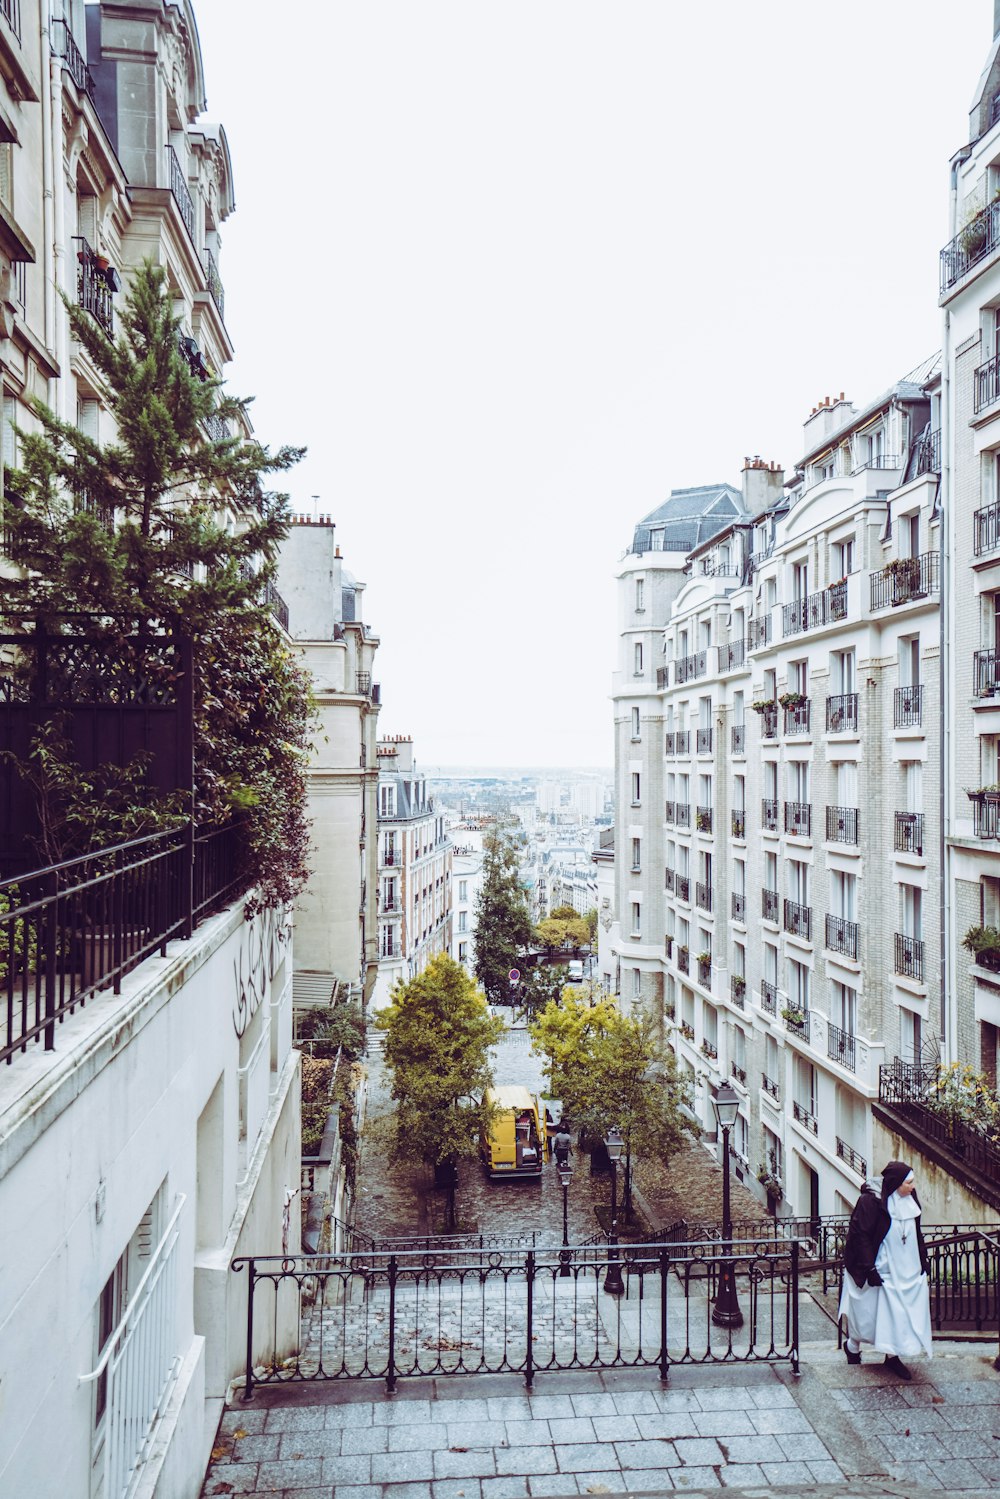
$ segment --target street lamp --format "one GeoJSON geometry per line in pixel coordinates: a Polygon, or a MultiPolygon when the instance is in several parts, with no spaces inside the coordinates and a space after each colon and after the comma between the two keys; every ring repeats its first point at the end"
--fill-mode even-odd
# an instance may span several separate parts
{"type": "Polygon", "coordinates": [[[732,1255],[732,1227],[730,1201],[730,1162],[729,1137],[739,1112],[739,1097],[728,1082],[723,1082],[712,1101],[718,1129],[722,1131],[723,1165],[723,1225],[724,1257],[719,1270],[719,1286],[712,1314],[713,1325],[733,1328],[742,1326],[744,1320],[737,1296],[732,1255]]]}
{"type": "Polygon", "coordinates": [[[613,1126],[607,1133],[605,1144],[612,1168],[611,1215],[609,1243],[608,1266],[603,1288],[605,1292],[614,1295],[624,1294],[624,1287],[618,1255],[617,1218],[617,1163],[621,1156],[624,1148],[624,1140],[617,1126],[613,1126]]]}
{"type": "Polygon", "coordinates": [[[559,1277],[569,1277],[571,1273],[570,1268],[570,1256],[568,1244],[568,1190],[572,1176],[572,1168],[567,1156],[557,1160],[557,1172],[563,1195],[563,1246],[560,1255],[559,1277]]]}

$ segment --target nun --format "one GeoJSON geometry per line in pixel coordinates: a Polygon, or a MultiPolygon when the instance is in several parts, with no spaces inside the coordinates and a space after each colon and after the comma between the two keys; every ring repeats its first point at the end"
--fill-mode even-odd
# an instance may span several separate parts
{"type": "Polygon", "coordinates": [[[844,1348],[848,1364],[860,1364],[862,1341],[885,1355],[885,1367],[898,1377],[909,1381],[911,1373],[901,1359],[932,1351],[929,1302],[928,1259],[920,1225],[921,1211],[912,1170],[904,1162],[890,1161],[879,1180],[865,1184],[850,1218],[844,1254],[844,1276],[838,1316],[846,1319],[848,1335],[844,1348]]]}

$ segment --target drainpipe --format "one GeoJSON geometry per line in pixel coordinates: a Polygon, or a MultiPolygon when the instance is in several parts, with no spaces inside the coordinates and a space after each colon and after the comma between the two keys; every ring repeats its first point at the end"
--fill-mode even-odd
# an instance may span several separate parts
{"type": "MultiPolygon", "coordinates": [[[[44,63],[39,71],[42,92],[41,111],[43,190],[43,326],[45,348],[51,352],[55,349],[54,212],[54,157],[52,123],[52,81],[49,67],[44,63]]],[[[42,5],[40,17],[42,56],[48,62],[51,49],[49,43],[49,6],[42,5]]],[[[50,378],[48,385],[48,404],[52,410],[56,407],[58,378],[50,378]]]]}
{"type": "MultiPolygon", "coordinates": [[[[939,969],[940,990],[939,1027],[944,1061],[956,1060],[956,1000],[948,992],[948,978],[953,969],[950,952],[952,904],[951,858],[953,757],[951,715],[954,695],[949,643],[955,639],[952,625],[953,591],[949,585],[952,550],[953,498],[951,479],[952,411],[951,349],[951,311],[944,308],[942,343],[940,521],[939,549],[939,652],[940,700],[939,751],[941,770],[939,789],[940,948],[939,969]]],[[[957,234],[959,168],[971,157],[972,144],[962,147],[951,160],[949,196],[949,243],[957,234]]]]}
{"type": "Polygon", "coordinates": [[[51,78],[50,89],[51,119],[51,148],[53,156],[53,299],[55,344],[54,349],[60,374],[56,383],[56,400],[53,407],[61,421],[66,421],[69,392],[69,370],[68,319],[58,293],[66,291],[65,189],[62,141],[62,62],[50,49],[49,66],[51,78]]]}

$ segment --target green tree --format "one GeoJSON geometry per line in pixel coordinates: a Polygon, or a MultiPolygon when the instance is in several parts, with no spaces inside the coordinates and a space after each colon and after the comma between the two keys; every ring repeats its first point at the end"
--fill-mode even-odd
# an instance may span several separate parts
{"type": "Polygon", "coordinates": [[[130,636],[188,635],[194,639],[194,815],[199,824],[220,824],[240,814],[260,889],[255,902],[275,904],[292,899],[308,875],[308,826],[305,813],[305,768],[312,714],[307,681],[277,628],[266,598],[277,564],[277,549],[287,530],[287,496],[266,491],[265,482],[293,466],[304,450],[284,446],[273,452],[246,436],[248,402],[225,393],[219,380],[195,374],[179,345],[180,328],[164,270],[147,262],[134,273],[113,340],[83,309],[66,302],[73,333],[97,369],[117,435],[103,446],[34,399],[35,430],[20,432],[21,464],[8,472],[4,521],[11,555],[22,571],[0,575],[0,614],[39,621],[56,634],[72,612],[74,628],[103,643],[110,658],[128,664],[130,636]]]}
{"type": "MultiPolygon", "coordinates": [[[[386,1033],[384,1056],[392,1077],[392,1096],[396,1104],[391,1148],[398,1157],[454,1167],[459,1159],[476,1156],[480,1132],[488,1129],[496,1111],[484,1097],[493,1080],[489,1052],[504,1030],[503,1022],[491,1016],[483,996],[462,966],[445,954],[439,954],[415,978],[394,987],[390,1005],[376,1016],[376,1025],[386,1033]]],[[[454,1171],[450,1172],[447,1215],[449,1228],[455,1226],[454,1171]]]]}
{"type": "Polygon", "coordinates": [[[488,830],[484,838],[483,877],[476,905],[476,948],[475,973],[489,1000],[495,1004],[510,1003],[509,971],[520,965],[522,954],[530,947],[533,931],[525,894],[519,877],[516,845],[510,828],[498,823],[488,830]]]}
{"type": "Polygon", "coordinates": [[[536,940],[549,952],[562,948],[571,948],[575,950],[589,945],[590,933],[586,921],[573,913],[570,918],[551,916],[538,923],[535,932],[536,940]]]}
{"type": "Polygon", "coordinates": [[[560,1003],[568,978],[568,969],[564,966],[554,966],[543,964],[538,964],[527,971],[527,976],[522,980],[518,997],[525,1014],[529,1017],[534,1017],[551,1002],[560,1003]]]}

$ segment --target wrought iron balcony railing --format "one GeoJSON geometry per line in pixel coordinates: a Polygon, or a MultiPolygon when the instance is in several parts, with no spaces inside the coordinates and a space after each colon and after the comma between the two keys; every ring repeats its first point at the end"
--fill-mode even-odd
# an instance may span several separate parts
{"type": "Polygon", "coordinates": [[[224,315],[225,298],[223,285],[217,263],[211,250],[205,247],[203,254],[208,289],[220,315],[224,322],[224,315]]]}
{"type": "Polygon", "coordinates": [[[738,1065],[735,1061],[731,1061],[730,1068],[730,1074],[739,1084],[745,1088],[747,1083],[747,1073],[745,1068],[738,1065]]]}
{"type": "Polygon", "coordinates": [[[269,581],[265,586],[264,595],[264,601],[269,607],[272,613],[284,629],[287,631],[289,626],[289,614],[288,605],[273,583],[269,581]]]}
{"type": "Polygon", "coordinates": [[[867,1178],[867,1160],[845,1141],[837,1135],[836,1140],[836,1151],[837,1157],[845,1162],[848,1167],[862,1178],[867,1178]]]}
{"type": "Polygon", "coordinates": [[[1000,839],[1000,791],[978,790],[968,793],[974,809],[974,828],[975,836],[981,838],[1000,839]]]}
{"type": "Polygon", "coordinates": [[[924,814],[896,811],[894,821],[894,846],[896,850],[921,856],[923,850],[924,814]]]}
{"type": "MultiPolygon", "coordinates": [[[[690,957],[689,950],[685,947],[679,947],[677,953],[677,966],[680,971],[686,974],[690,972],[690,957]]],[[[691,1028],[691,1037],[695,1034],[691,1028]]],[[[683,1031],[683,1021],[681,1027],[683,1031]]]]}
{"type": "Polygon", "coordinates": [[[872,611],[900,606],[914,600],[922,599],[939,592],[939,552],[928,552],[919,556],[895,559],[882,569],[870,574],[870,606],[872,611]]]}
{"type": "Polygon", "coordinates": [[[924,955],[925,945],[923,941],[909,935],[897,933],[894,936],[894,971],[899,975],[922,981],[924,976],[924,955]]]}
{"type": "Polygon", "coordinates": [[[231,435],[228,421],[220,416],[215,412],[211,412],[204,418],[203,425],[207,434],[212,441],[219,442],[227,440],[231,435]]]}
{"type": "Polygon", "coordinates": [[[195,214],[194,203],[181,164],[173,147],[168,144],[165,148],[168,156],[169,186],[191,240],[195,243],[195,214]]]}
{"type": "Polygon", "coordinates": [[[838,842],[855,845],[858,843],[858,808],[828,807],[826,809],[826,840],[830,842],[838,842]]]}
{"type": "Polygon", "coordinates": [[[701,1050],[703,1054],[711,1060],[718,1060],[718,1047],[716,1043],[704,1038],[701,1044],[701,1050]]]}
{"type": "Polygon", "coordinates": [[[995,697],[1000,689],[1000,650],[977,650],[974,655],[974,681],[973,692],[975,697],[980,698],[995,697]]]}
{"type": "Polygon", "coordinates": [[[919,727],[922,723],[923,687],[920,683],[894,689],[894,727],[919,727]]]}
{"type": "Polygon", "coordinates": [[[826,698],[826,725],[828,733],[858,732],[858,693],[848,693],[832,696],[826,698]]]}
{"type": "Polygon", "coordinates": [[[690,827],[691,819],[691,809],[689,803],[675,802],[675,820],[677,825],[683,827],[690,827]]]}
{"type": "Polygon", "coordinates": [[[795,1100],[793,1104],[793,1116],[796,1121],[814,1134],[818,1134],[818,1125],[817,1118],[807,1106],[795,1100]]]}
{"type": "Polygon", "coordinates": [[[672,800],[667,800],[665,803],[664,819],[667,824],[672,824],[675,822],[676,808],[676,803],[672,800]]]}
{"type": "Polygon", "coordinates": [[[713,746],[713,732],[711,727],[706,728],[698,728],[696,731],[696,753],[701,754],[711,754],[713,746]]]}
{"type": "Polygon", "coordinates": [[[811,701],[807,699],[801,703],[784,709],[784,734],[788,736],[807,734],[811,731],[811,701]]]}
{"type": "Polygon", "coordinates": [[[996,1182],[1000,1176],[1000,1146],[985,1133],[955,1115],[934,1107],[938,1069],[904,1062],[897,1056],[891,1064],[883,1064],[879,1069],[879,1100],[919,1130],[919,1137],[935,1143],[960,1160],[964,1168],[972,1168],[988,1181],[996,1182]]]}
{"type": "Polygon", "coordinates": [[[713,908],[713,892],[711,884],[703,882],[696,882],[696,904],[699,908],[711,913],[713,908]]]}
{"type": "Polygon", "coordinates": [[[664,666],[656,667],[656,687],[658,691],[664,691],[669,684],[669,668],[664,666]]]}
{"type": "Polygon", "coordinates": [[[91,314],[109,336],[114,337],[114,287],[118,274],[112,271],[106,259],[101,260],[82,236],[75,236],[73,242],[78,245],[77,298],[78,305],[91,314]]]}
{"type": "Polygon", "coordinates": [[[664,742],[664,752],[666,756],[673,756],[675,752],[675,733],[671,731],[665,733],[664,742]]]}
{"type": "Polygon", "coordinates": [[[808,1012],[804,1011],[797,1011],[786,1007],[782,1012],[782,1021],[786,1031],[805,1040],[809,1039],[810,1022],[808,1012]]]}
{"type": "Polygon", "coordinates": [[[675,750],[677,755],[690,755],[690,731],[684,730],[682,731],[677,731],[675,735],[675,750]]]}
{"type": "Polygon", "coordinates": [[[669,868],[665,870],[665,890],[670,893],[673,893],[675,889],[675,871],[669,868]]]}
{"type": "Polygon", "coordinates": [[[828,950],[847,956],[857,961],[859,949],[859,927],[857,923],[836,915],[826,914],[826,946],[828,950]]]}
{"type": "Polygon", "coordinates": [[[769,798],[763,798],[761,805],[762,824],[765,831],[778,832],[778,800],[769,798]]]}
{"type": "Polygon", "coordinates": [[[852,1072],[856,1070],[856,1043],[854,1035],[831,1023],[827,1028],[827,1052],[828,1058],[837,1062],[852,1072]]]}
{"type": "Polygon", "coordinates": [[[696,809],[695,819],[697,831],[711,833],[713,829],[713,810],[711,806],[698,806],[696,809]]]}
{"type": "Polygon", "coordinates": [[[778,712],[777,703],[772,707],[767,708],[759,715],[761,724],[761,734],[763,739],[776,739],[778,734],[778,712]]]}
{"type": "Polygon", "coordinates": [[[51,42],[52,51],[56,57],[62,60],[78,89],[94,100],[94,81],[84,56],[77,44],[67,21],[62,18],[54,18],[52,23],[51,42]]]}
{"type": "Polygon", "coordinates": [[[746,643],[744,638],[719,647],[719,668],[721,673],[738,669],[744,665],[746,652],[746,643]]]}
{"type": "Polygon", "coordinates": [[[805,632],[828,623],[845,619],[847,615],[847,582],[843,580],[825,589],[821,590],[782,606],[783,637],[805,632]]]}
{"type": "Polygon", "coordinates": [[[732,811],[731,816],[732,837],[742,840],[746,838],[746,814],[745,809],[737,809],[732,811]]]}
{"type": "Polygon", "coordinates": [[[786,898],[783,904],[783,924],[784,930],[790,933],[811,940],[812,932],[812,907],[786,898]]]}
{"type": "Polygon", "coordinates": [[[761,1076],[762,1080],[762,1087],[764,1091],[777,1101],[780,1097],[780,1088],[778,1082],[770,1078],[767,1074],[762,1072],[761,1076]]]}
{"type": "Polygon", "coordinates": [[[682,684],[705,675],[707,670],[707,652],[703,650],[677,659],[675,663],[675,683],[682,684]]]}
{"type": "Polygon", "coordinates": [[[763,919],[774,923],[778,923],[779,909],[779,896],[777,891],[762,888],[762,898],[761,907],[763,919]]]}
{"type": "Polygon", "coordinates": [[[974,413],[978,413],[994,404],[1000,396],[1000,350],[973,372],[974,389],[974,413]]]}
{"type": "Polygon", "coordinates": [[[1000,544],[1000,502],[994,502],[976,510],[974,514],[974,554],[979,556],[996,549],[1000,544]]]}
{"type": "Polygon", "coordinates": [[[988,259],[1000,244],[1000,203],[992,203],[976,216],[940,251],[940,290],[942,295],[952,287],[976,265],[988,259]]]}
{"type": "Polygon", "coordinates": [[[745,923],[746,917],[746,897],[744,892],[731,892],[731,913],[734,920],[745,923]]]}
{"type": "Polygon", "coordinates": [[[784,806],[784,829],[786,834],[806,838],[811,838],[811,804],[785,801],[784,806]]]}
{"type": "Polygon", "coordinates": [[[676,892],[677,898],[686,902],[690,903],[690,877],[678,874],[676,876],[676,892]]]}
{"type": "Polygon", "coordinates": [[[745,1007],[746,981],[742,975],[732,974],[730,982],[730,998],[732,1003],[742,1011],[745,1007]]]}
{"type": "Polygon", "coordinates": [[[915,467],[917,474],[930,473],[940,473],[941,467],[940,449],[941,431],[938,427],[919,439],[916,446],[915,467]]]}
{"type": "Polygon", "coordinates": [[[770,981],[762,980],[760,986],[760,1007],[764,1012],[774,1016],[777,1011],[777,986],[770,981]]]}
{"type": "Polygon", "coordinates": [[[711,959],[698,958],[697,962],[698,982],[706,987],[711,987],[711,959]]]}
{"type": "Polygon", "coordinates": [[[745,724],[740,724],[731,726],[731,749],[733,754],[740,755],[745,754],[745,734],[746,736],[745,724]]]}
{"type": "Polygon", "coordinates": [[[749,619],[747,627],[746,651],[750,652],[770,644],[771,636],[771,618],[769,613],[759,617],[749,619]]]}

